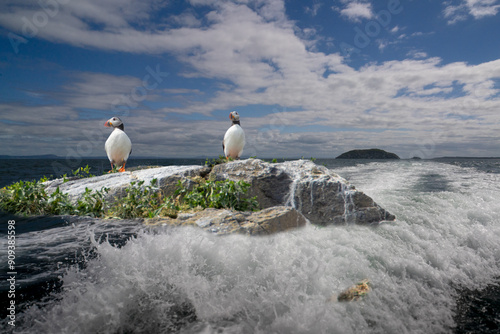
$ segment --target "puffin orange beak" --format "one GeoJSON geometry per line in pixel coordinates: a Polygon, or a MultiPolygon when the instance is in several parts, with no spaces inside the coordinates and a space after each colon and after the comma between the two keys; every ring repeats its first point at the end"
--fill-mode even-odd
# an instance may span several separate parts
{"type": "Polygon", "coordinates": [[[230,113],[230,120],[233,120],[234,117],[232,113],[230,113]]]}
{"type": "Polygon", "coordinates": [[[109,120],[105,122],[104,125],[106,127],[111,127],[111,125],[109,121],[109,120]]]}

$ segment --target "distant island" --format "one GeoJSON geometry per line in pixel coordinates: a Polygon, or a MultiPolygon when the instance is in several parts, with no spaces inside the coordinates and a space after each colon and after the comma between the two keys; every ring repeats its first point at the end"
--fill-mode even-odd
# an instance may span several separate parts
{"type": "Polygon", "coordinates": [[[393,153],[387,152],[383,150],[379,149],[364,149],[362,150],[352,150],[342,154],[335,158],[338,159],[400,159],[400,157],[393,153]]]}
{"type": "Polygon", "coordinates": [[[48,155],[40,155],[20,156],[16,156],[4,155],[0,155],[0,159],[62,159],[65,157],[61,157],[56,155],[50,154],[46,154],[48,155]]]}

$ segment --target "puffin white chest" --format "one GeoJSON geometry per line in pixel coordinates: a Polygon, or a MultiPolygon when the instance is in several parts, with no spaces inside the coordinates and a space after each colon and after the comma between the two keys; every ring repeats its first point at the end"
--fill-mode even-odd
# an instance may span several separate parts
{"type": "Polygon", "coordinates": [[[132,147],[131,142],[129,138],[125,132],[120,129],[115,128],[108,138],[105,144],[105,149],[108,157],[111,162],[116,165],[122,165],[128,158],[132,147]]]}
{"type": "Polygon", "coordinates": [[[224,152],[226,157],[239,158],[241,157],[245,143],[245,134],[243,130],[240,125],[234,124],[229,128],[225,134],[223,144],[224,142],[224,152]]]}

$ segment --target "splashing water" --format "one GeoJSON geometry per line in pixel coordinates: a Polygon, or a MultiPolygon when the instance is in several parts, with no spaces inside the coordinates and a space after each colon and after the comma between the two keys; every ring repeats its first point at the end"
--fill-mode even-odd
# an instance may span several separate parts
{"type": "MultiPolygon", "coordinates": [[[[154,230],[143,229],[120,247],[106,241],[96,241],[96,232],[88,228],[86,238],[91,238],[97,256],[86,260],[85,266],[71,266],[62,278],[62,289],[45,304],[37,304],[21,313],[16,333],[114,333],[137,332],[234,333],[453,333],[457,291],[458,287],[477,289],[493,283],[500,273],[500,174],[479,173],[476,169],[429,162],[400,162],[374,163],[334,170],[397,217],[397,221],[373,227],[350,225],[323,227],[309,225],[301,229],[266,237],[252,237],[233,235],[221,237],[205,233],[195,228],[158,228],[154,230]],[[360,301],[343,303],[327,301],[331,298],[362,279],[370,279],[372,291],[360,301]]],[[[41,241],[36,236],[30,236],[32,244],[41,241]]]]}
{"type": "Polygon", "coordinates": [[[344,199],[344,212],[343,216],[346,223],[355,223],[356,220],[355,205],[353,198],[354,192],[351,185],[345,184],[341,184],[341,189],[344,199]]]}

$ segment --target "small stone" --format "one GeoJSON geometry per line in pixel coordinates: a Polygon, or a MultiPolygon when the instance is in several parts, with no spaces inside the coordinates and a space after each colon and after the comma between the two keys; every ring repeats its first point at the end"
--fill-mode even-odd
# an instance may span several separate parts
{"type": "Polygon", "coordinates": [[[211,225],[212,225],[212,223],[211,219],[207,218],[202,218],[195,221],[196,225],[198,225],[200,227],[205,228],[211,225]]]}
{"type": "Polygon", "coordinates": [[[370,283],[368,279],[364,279],[355,285],[344,291],[338,295],[337,299],[339,302],[352,301],[356,301],[365,296],[371,291],[370,283]]]}

